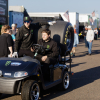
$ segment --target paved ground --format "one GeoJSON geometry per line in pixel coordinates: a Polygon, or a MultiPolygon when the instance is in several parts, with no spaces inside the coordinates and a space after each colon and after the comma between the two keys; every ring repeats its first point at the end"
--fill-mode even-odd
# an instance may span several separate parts
{"type": "MultiPolygon", "coordinates": [[[[44,92],[43,95],[44,93],[43,97],[40,98],[40,100],[100,100],[100,59],[99,61],[100,57],[100,37],[98,40],[94,40],[93,45],[92,51],[92,55],[90,56],[87,55],[88,51],[87,53],[87,48],[84,47],[84,42],[83,44],[82,40],[76,49],[76,56],[71,59],[73,59],[72,64],[72,71],[74,72],[74,76],[72,77],[70,81],[70,85],[68,89],[65,91],[61,91],[59,90],[55,87],[44,92]]],[[[19,95],[3,95],[1,99],[2,100],[21,100],[21,96],[19,95]]]]}

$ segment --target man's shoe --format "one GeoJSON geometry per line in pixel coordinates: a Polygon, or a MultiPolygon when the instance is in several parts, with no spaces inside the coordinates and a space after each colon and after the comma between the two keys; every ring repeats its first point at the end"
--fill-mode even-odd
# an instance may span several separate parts
{"type": "Polygon", "coordinates": [[[87,54],[90,56],[92,54],[87,54]]]}

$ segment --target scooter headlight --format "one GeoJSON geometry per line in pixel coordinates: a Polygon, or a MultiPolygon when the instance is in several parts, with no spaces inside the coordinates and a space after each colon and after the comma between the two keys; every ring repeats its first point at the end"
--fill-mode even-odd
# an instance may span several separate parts
{"type": "Polygon", "coordinates": [[[19,77],[23,77],[28,75],[28,73],[24,71],[19,71],[21,72],[16,72],[14,73],[14,77],[17,77],[15,78],[19,77]]]}

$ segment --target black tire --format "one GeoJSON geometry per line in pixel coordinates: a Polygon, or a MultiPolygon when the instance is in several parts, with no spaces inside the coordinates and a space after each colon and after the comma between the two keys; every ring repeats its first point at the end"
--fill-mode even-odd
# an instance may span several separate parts
{"type": "Polygon", "coordinates": [[[69,85],[69,75],[67,71],[65,71],[62,78],[63,78],[62,81],[61,85],[60,83],[60,88],[61,90],[65,90],[68,89],[69,85]]]}
{"type": "Polygon", "coordinates": [[[37,81],[31,80],[29,80],[25,82],[22,88],[21,96],[22,100],[38,100],[39,98],[40,92],[40,88],[37,81]]]}
{"type": "Polygon", "coordinates": [[[58,21],[53,25],[51,25],[49,29],[51,30],[51,38],[52,38],[58,43],[58,47],[59,45],[62,50],[62,52],[67,51],[65,50],[70,51],[71,51],[73,46],[74,40],[74,34],[73,27],[69,27],[69,26],[73,26],[68,22],[60,21],[58,21]],[[68,34],[66,34],[67,31],[68,34]],[[68,40],[65,39],[66,37],[67,39],[68,40]],[[66,41],[66,45],[65,43],[66,41]]]}

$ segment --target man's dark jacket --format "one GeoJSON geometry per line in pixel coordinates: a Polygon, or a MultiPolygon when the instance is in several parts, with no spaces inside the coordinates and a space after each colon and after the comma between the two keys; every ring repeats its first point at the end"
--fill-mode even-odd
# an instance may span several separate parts
{"type": "Polygon", "coordinates": [[[38,44],[42,45],[46,50],[45,55],[49,56],[47,57],[52,57],[57,58],[59,54],[59,50],[57,46],[57,44],[54,40],[50,38],[48,42],[43,41],[43,39],[40,39],[38,42],[38,44]]]}
{"type": "Polygon", "coordinates": [[[34,37],[33,39],[34,35],[34,31],[37,27],[37,29],[41,27],[42,26],[38,23],[36,24],[30,24],[29,29],[24,26],[26,25],[24,25],[21,27],[16,35],[15,46],[14,47],[14,51],[17,52],[20,50],[18,49],[30,49],[34,41],[34,37]]]}

